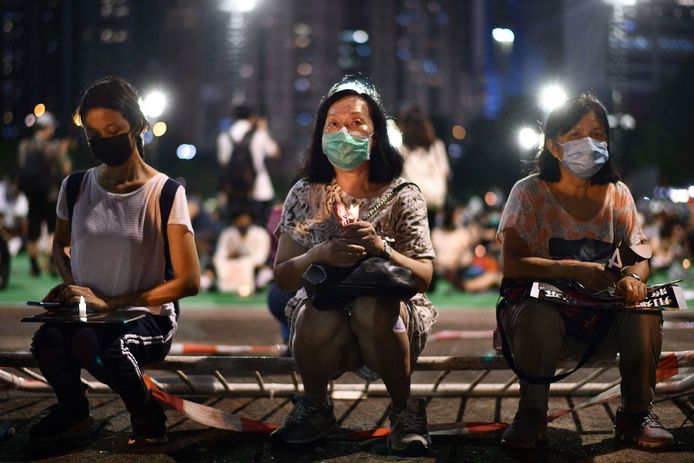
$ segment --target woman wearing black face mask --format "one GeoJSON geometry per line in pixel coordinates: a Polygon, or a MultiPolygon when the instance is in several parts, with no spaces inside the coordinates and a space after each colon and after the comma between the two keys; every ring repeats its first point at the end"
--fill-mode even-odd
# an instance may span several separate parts
{"type": "Polygon", "coordinates": [[[166,417],[161,407],[150,395],[140,375],[140,365],[161,361],[168,352],[177,326],[178,299],[195,294],[199,286],[199,267],[184,188],[144,162],[142,138],[147,122],[139,107],[137,94],[131,85],[122,79],[110,77],[96,82],[85,91],[80,104],[79,115],[92,151],[101,164],[63,182],[58,199],[57,224],[53,248],[57,269],[65,281],[51,290],[44,300],[76,305],[83,297],[88,308],[97,311],[135,308],[147,310],[146,316],[130,323],[117,325],[73,324],[45,324],[35,334],[31,348],[42,372],[54,389],[58,402],[31,430],[32,437],[39,439],[54,438],[88,425],[91,420],[88,403],[80,379],[80,369],[84,368],[119,394],[131,416],[133,432],[129,443],[166,442],[166,417]]]}

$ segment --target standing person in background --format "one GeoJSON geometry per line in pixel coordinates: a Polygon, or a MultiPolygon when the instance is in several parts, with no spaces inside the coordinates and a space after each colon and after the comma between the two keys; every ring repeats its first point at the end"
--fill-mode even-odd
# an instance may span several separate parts
{"type": "Polygon", "coordinates": [[[450,167],[445,147],[442,141],[437,138],[431,122],[424,112],[418,106],[413,106],[401,113],[398,124],[403,136],[403,143],[401,149],[404,159],[402,177],[414,183],[419,186],[427,204],[427,214],[430,230],[436,225],[436,214],[443,208],[447,193],[448,180],[450,175],[450,167]]]}
{"type": "Polygon", "coordinates": [[[228,130],[220,134],[217,140],[217,156],[222,175],[222,188],[227,194],[227,211],[231,211],[242,203],[247,203],[251,205],[254,224],[265,226],[269,212],[273,202],[275,193],[265,162],[267,158],[277,159],[280,155],[279,147],[269,132],[266,120],[254,114],[252,108],[246,105],[240,105],[234,110],[235,121],[228,130]],[[245,151],[249,151],[252,173],[244,165],[245,151]],[[239,187],[239,183],[245,183],[248,180],[249,185],[239,187]],[[237,180],[236,176],[244,176],[237,180]]]}
{"type": "Polygon", "coordinates": [[[82,368],[117,392],[128,410],[133,431],[128,443],[161,443],[166,441],[166,415],[143,381],[140,366],[163,360],[169,350],[177,327],[178,307],[177,300],[197,293],[201,279],[184,187],[145,163],[143,135],[148,123],[138,104],[138,94],[128,82],[116,77],[107,77],[92,84],[83,94],[79,108],[79,114],[91,151],[100,162],[98,166],[69,177],[62,184],[58,200],[56,232],[52,250],[56,266],[64,282],[52,289],[44,300],[76,305],[83,296],[89,309],[99,312],[136,309],[147,312],[144,317],[124,324],[46,323],[33,336],[32,351],[42,373],[55,392],[57,401],[30,430],[33,439],[53,439],[89,425],[91,421],[88,402],[80,375],[82,368]]]}
{"type": "MultiPolygon", "coordinates": [[[[71,171],[71,163],[67,154],[68,140],[53,140],[56,124],[52,113],[46,112],[35,121],[35,131],[31,137],[20,142],[18,149],[18,181],[19,187],[27,196],[29,203],[27,247],[27,252],[30,259],[30,271],[32,276],[39,276],[41,272],[39,243],[42,224],[45,222],[50,241],[55,230],[56,217],[55,213],[57,197],[61,179],[71,171]]],[[[46,266],[52,270],[50,263],[46,266]]]]}

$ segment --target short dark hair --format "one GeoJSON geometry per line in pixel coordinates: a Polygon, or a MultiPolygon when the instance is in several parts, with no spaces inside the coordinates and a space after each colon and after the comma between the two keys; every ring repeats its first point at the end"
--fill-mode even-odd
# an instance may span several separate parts
{"type": "Polygon", "coordinates": [[[388,182],[400,176],[403,168],[403,159],[398,149],[391,145],[387,131],[387,119],[385,111],[380,102],[380,96],[371,83],[356,80],[347,76],[333,86],[321,103],[316,114],[312,139],[305,156],[303,165],[300,170],[301,177],[305,177],[312,183],[329,183],[335,178],[335,170],[328,160],[322,149],[322,142],[323,130],[329,108],[337,101],[348,96],[358,96],[366,102],[374,125],[374,135],[369,163],[369,181],[376,183],[388,182]]]}
{"type": "MultiPolygon", "coordinates": [[[[551,153],[546,146],[546,140],[553,140],[569,131],[587,113],[594,113],[603,127],[607,136],[607,147],[609,153],[610,143],[609,124],[605,107],[594,94],[584,93],[577,97],[569,99],[550,113],[544,127],[545,143],[542,147],[537,157],[537,165],[536,170],[539,174],[540,179],[550,183],[559,182],[561,175],[559,162],[551,153]]],[[[599,184],[614,183],[620,180],[620,176],[616,169],[610,156],[602,168],[591,177],[591,184],[599,184]]]]}
{"type": "Polygon", "coordinates": [[[234,107],[234,117],[237,119],[247,119],[251,117],[254,113],[253,109],[250,105],[242,104],[234,107]]]}
{"type": "Polygon", "coordinates": [[[148,121],[139,106],[139,95],[134,87],[124,79],[116,76],[108,76],[92,83],[83,93],[77,110],[81,120],[84,121],[88,112],[95,108],[106,108],[120,112],[130,125],[131,131],[135,135],[137,142],[137,148],[140,155],[144,156],[144,141],[142,133],[149,125],[148,121]]]}

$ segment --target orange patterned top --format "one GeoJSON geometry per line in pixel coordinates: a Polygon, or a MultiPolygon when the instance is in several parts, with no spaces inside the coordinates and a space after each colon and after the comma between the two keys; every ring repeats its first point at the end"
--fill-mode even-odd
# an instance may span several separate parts
{"type": "Polygon", "coordinates": [[[603,263],[607,262],[614,248],[621,242],[626,242],[630,245],[638,244],[646,239],[637,219],[637,212],[632,195],[627,186],[623,182],[609,183],[604,203],[601,209],[592,219],[584,221],[577,219],[564,210],[547,185],[536,173],[518,181],[514,186],[504,209],[497,232],[497,242],[503,243],[504,231],[509,228],[513,228],[528,246],[532,256],[555,259],[572,259],[603,263]]]}

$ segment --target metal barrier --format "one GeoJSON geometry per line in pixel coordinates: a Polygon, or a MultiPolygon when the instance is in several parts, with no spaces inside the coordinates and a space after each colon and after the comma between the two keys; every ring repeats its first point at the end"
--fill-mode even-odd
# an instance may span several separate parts
{"type": "MultiPolygon", "coordinates": [[[[146,369],[157,386],[165,392],[186,396],[254,397],[287,397],[302,391],[294,360],[288,357],[256,356],[192,356],[170,355],[161,363],[148,365],[146,369]],[[276,375],[282,375],[284,380],[277,382],[276,375]]],[[[437,378],[422,382],[412,382],[411,389],[413,395],[435,397],[510,397],[519,395],[518,378],[512,374],[503,382],[483,382],[493,372],[509,369],[502,356],[465,357],[449,356],[421,356],[414,368],[414,372],[440,372],[437,378]],[[458,371],[479,371],[470,382],[443,382],[451,373],[458,371]]],[[[37,368],[34,358],[28,352],[0,352],[0,397],[7,397],[24,393],[53,393],[44,378],[29,368],[37,368]],[[16,369],[20,374],[8,372],[8,368],[16,369]]],[[[658,370],[659,382],[656,387],[657,394],[675,394],[694,388],[694,374],[686,368],[694,366],[694,351],[662,352],[658,370]]],[[[589,362],[585,367],[593,372],[576,382],[559,382],[551,385],[549,394],[559,396],[591,396],[607,391],[619,384],[619,379],[607,382],[597,382],[599,378],[611,369],[618,366],[618,357],[589,362]]],[[[369,396],[383,397],[389,395],[382,381],[350,383],[341,381],[329,384],[332,398],[352,400],[369,396]]],[[[99,382],[82,379],[92,393],[112,393],[109,387],[99,382]]],[[[576,362],[564,361],[557,366],[562,371],[576,362]]]]}

